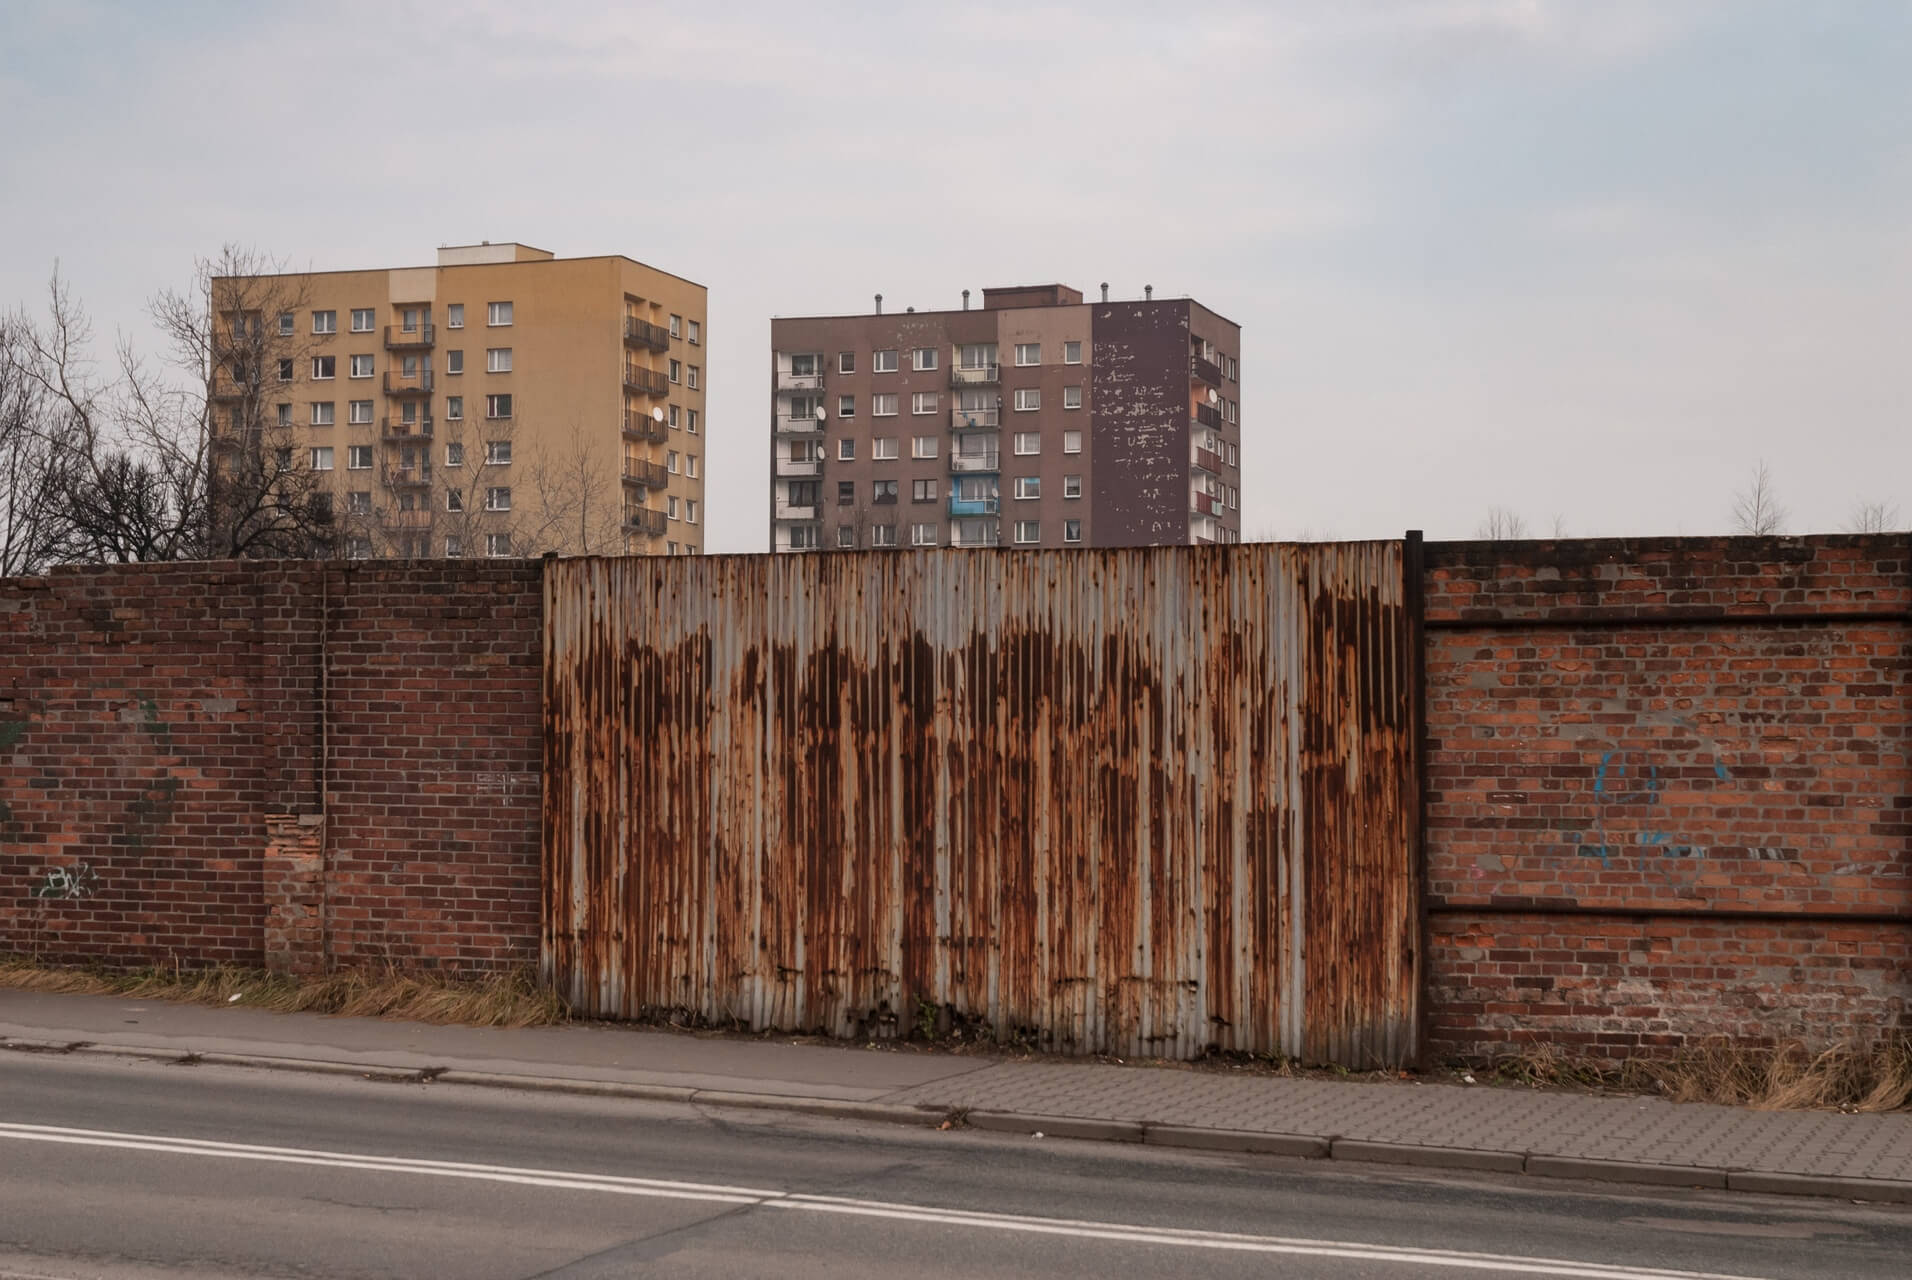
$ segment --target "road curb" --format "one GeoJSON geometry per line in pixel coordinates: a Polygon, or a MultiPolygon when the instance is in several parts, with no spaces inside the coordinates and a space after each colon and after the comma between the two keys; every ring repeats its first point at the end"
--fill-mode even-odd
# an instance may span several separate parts
{"type": "Polygon", "coordinates": [[[1683,1186],[1758,1194],[1804,1196],[1912,1205],[1912,1182],[1643,1163],[1488,1150],[1389,1143],[1327,1136],[1213,1128],[1006,1111],[822,1098],[442,1068],[419,1068],[313,1059],[10,1037],[0,1041],[0,1050],[56,1055],[118,1056],[166,1063],[219,1065],[353,1077],[396,1083],[430,1083],[797,1113],[838,1119],[926,1127],[948,1125],[992,1132],[1131,1143],[1190,1150],[1245,1153],[1659,1186],[1683,1186]]]}

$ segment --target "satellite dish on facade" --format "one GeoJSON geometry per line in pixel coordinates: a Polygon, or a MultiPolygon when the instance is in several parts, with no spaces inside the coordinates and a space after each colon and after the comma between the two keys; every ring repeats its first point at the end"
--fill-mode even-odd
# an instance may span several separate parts
{"type": "Polygon", "coordinates": [[[654,420],[661,423],[665,420],[665,411],[661,406],[653,407],[652,416],[654,420]]]}
{"type": "Polygon", "coordinates": [[[819,403],[816,409],[815,416],[817,420],[821,421],[825,420],[827,415],[825,407],[819,403]]]}

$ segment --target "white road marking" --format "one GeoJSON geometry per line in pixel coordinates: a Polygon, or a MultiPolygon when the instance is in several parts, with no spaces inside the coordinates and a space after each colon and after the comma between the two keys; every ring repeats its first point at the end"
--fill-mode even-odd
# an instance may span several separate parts
{"type": "Polygon", "coordinates": [[[1184,1248],[1346,1259],[1593,1280],[1754,1280],[1758,1278],[1720,1273],[1649,1269],[1574,1260],[1207,1231],[944,1208],[727,1185],[236,1143],[158,1135],[0,1122],[0,1139],[427,1176],[765,1208],[1184,1248]]]}

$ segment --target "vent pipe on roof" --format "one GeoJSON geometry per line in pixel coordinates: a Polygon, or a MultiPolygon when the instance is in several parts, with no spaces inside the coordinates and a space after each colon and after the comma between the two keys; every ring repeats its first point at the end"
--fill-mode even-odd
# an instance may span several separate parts
{"type": "Polygon", "coordinates": [[[910,306],[906,308],[906,313],[914,314],[914,306],[910,306]]]}
{"type": "Polygon", "coordinates": [[[875,295],[875,311],[878,315],[882,314],[883,306],[883,296],[880,292],[875,295]]]}
{"type": "Polygon", "coordinates": [[[1105,303],[1108,301],[1109,291],[1110,286],[1108,282],[1103,282],[1100,287],[1101,289],[1101,301],[1105,303]]]}
{"type": "Polygon", "coordinates": [[[963,310],[968,311],[970,304],[970,297],[971,291],[967,289],[962,290],[963,306],[963,310]]]}
{"type": "Polygon", "coordinates": [[[1145,285],[1145,301],[1152,301],[1152,285],[1145,285]]]}

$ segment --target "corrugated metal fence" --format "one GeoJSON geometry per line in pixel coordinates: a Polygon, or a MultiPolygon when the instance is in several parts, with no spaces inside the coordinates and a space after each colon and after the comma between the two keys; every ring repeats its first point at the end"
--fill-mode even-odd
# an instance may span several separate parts
{"type": "Polygon", "coordinates": [[[1416,671],[1402,542],[1020,553],[948,551],[546,562],[544,976],[584,1010],[617,1017],[672,1010],[715,1022],[853,1036],[957,1019],[1063,1051],[1192,1056],[1212,1046],[1361,1066],[1404,1063],[1417,1053],[1418,955],[1416,671]]]}

